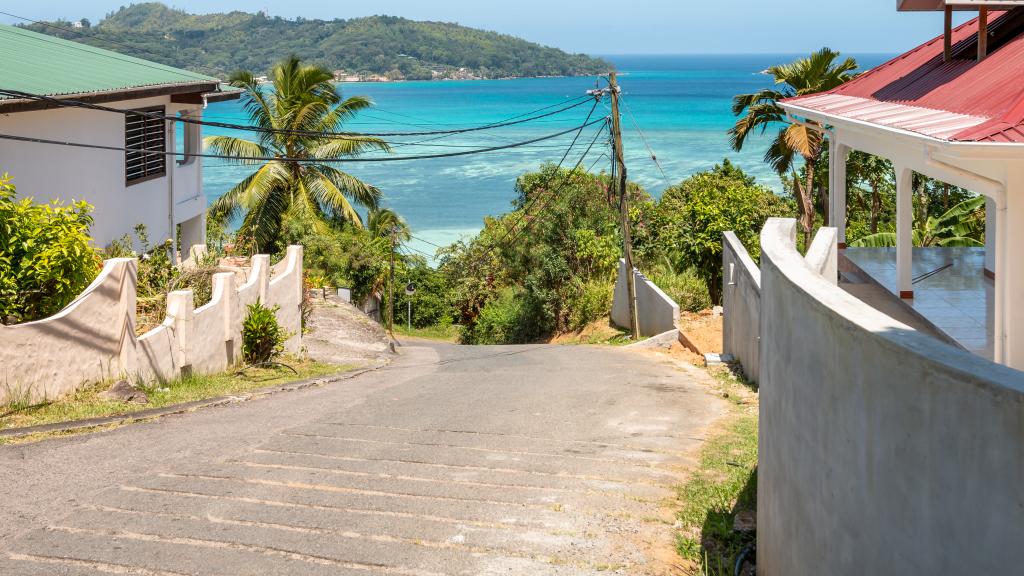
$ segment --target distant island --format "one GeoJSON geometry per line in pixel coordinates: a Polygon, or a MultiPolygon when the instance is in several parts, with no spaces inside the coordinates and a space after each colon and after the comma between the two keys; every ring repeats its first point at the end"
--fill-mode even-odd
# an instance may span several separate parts
{"type": "Polygon", "coordinates": [[[591,75],[606,72],[612,66],[606,61],[586,55],[569,53],[507,35],[470,28],[453,23],[416,21],[390,16],[376,16],[344,20],[288,19],[238,11],[209,14],[192,14],[157,3],[142,3],[120,8],[94,25],[86,19],[24,25],[29,29],[220,77],[243,68],[263,75],[284,56],[290,53],[334,71],[339,81],[375,80],[483,79],[525,77],[591,75]]]}

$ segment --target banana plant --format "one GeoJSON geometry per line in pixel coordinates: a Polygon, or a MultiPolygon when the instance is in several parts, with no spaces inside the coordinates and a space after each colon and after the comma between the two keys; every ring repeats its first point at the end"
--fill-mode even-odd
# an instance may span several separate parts
{"type": "MultiPolygon", "coordinates": [[[[981,211],[986,203],[982,195],[957,204],[938,217],[928,217],[917,222],[912,233],[912,242],[914,247],[984,247],[984,215],[981,211]]],[[[851,247],[896,247],[896,234],[891,232],[882,232],[863,237],[850,243],[851,247]]]]}

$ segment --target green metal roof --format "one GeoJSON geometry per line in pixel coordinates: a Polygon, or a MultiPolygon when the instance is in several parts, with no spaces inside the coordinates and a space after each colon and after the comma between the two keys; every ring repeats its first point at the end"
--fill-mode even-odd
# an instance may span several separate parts
{"type": "Polygon", "coordinates": [[[215,78],[106,50],[8,25],[0,25],[0,88],[50,96],[103,92],[167,85],[206,84],[219,81],[215,78]]]}

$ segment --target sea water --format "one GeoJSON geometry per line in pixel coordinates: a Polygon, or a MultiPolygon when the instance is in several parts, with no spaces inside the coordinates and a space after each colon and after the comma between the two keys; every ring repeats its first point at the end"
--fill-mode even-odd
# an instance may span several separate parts
{"type": "MultiPolygon", "coordinates": [[[[797,55],[737,55],[607,56],[617,67],[623,95],[622,127],[629,177],[657,196],[667,187],[728,158],[768,187],[781,192],[779,178],[762,159],[772,133],[749,139],[741,152],[732,151],[726,131],[736,122],[731,107],[733,96],[772,86],[773,78],[761,72],[773,64],[792,61],[797,55]]],[[[518,148],[465,156],[381,163],[339,163],[337,167],[383,190],[384,205],[395,210],[409,223],[416,237],[409,247],[433,254],[435,247],[474,235],[482,226],[484,217],[509,211],[517,176],[546,162],[558,163],[576,134],[569,134],[518,148]]],[[[363,132],[414,132],[456,129],[493,123],[585,94],[588,89],[606,86],[606,80],[596,77],[339,84],[343,96],[369,96],[376,105],[345,124],[344,129],[363,132]]],[[[563,113],[527,123],[490,130],[448,136],[425,142],[430,136],[388,138],[398,144],[391,156],[442,154],[519,142],[559,132],[583,123],[592,107],[589,103],[563,113]]],[[[209,159],[204,166],[204,185],[208,199],[212,202],[254,169],[209,159]]],[[[248,123],[240,104],[236,101],[210,104],[204,119],[234,123],[248,123]]],[[[581,164],[596,171],[610,168],[609,141],[602,135],[581,164]]],[[[563,165],[576,165],[599,128],[585,128],[563,165]]],[[[863,69],[885,61],[883,55],[860,55],[856,58],[863,69]]],[[[592,120],[609,114],[607,98],[593,110],[592,120]]],[[[206,135],[233,132],[206,127],[206,135]]],[[[233,133],[250,139],[254,133],[233,133]]]]}

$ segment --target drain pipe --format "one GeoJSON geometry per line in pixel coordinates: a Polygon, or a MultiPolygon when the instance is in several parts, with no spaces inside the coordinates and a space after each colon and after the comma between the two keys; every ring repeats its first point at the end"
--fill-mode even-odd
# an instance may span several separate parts
{"type": "Polygon", "coordinates": [[[1006,302],[1008,289],[1007,280],[1007,198],[1006,187],[1004,183],[934,158],[932,147],[925,147],[924,161],[927,166],[955,174],[960,178],[971,184],[970,188],[995,200],[996,208],[996,296],[993,332],[995,340],[993,354],[995,363],[1005,363],[1006,334],[1005,329],[1006,302]]]}
{"type": "MultiPolygon", "coordinates": [[[[174,156],[170,156],[170,162],[168,162],[168,156],[164,155],[164,159],[167,176],[167,202],[170,250],[170,261],[172,265],[177,263],[177,258],[178,252],[174,213],[174,174],[177,163],[174,156]]],[[[165,120],[165,128],[167,135],[167,141],[170,143],[169,150],[176,150],[175,134],[176,132],[174,123],[165,120]]]]}

